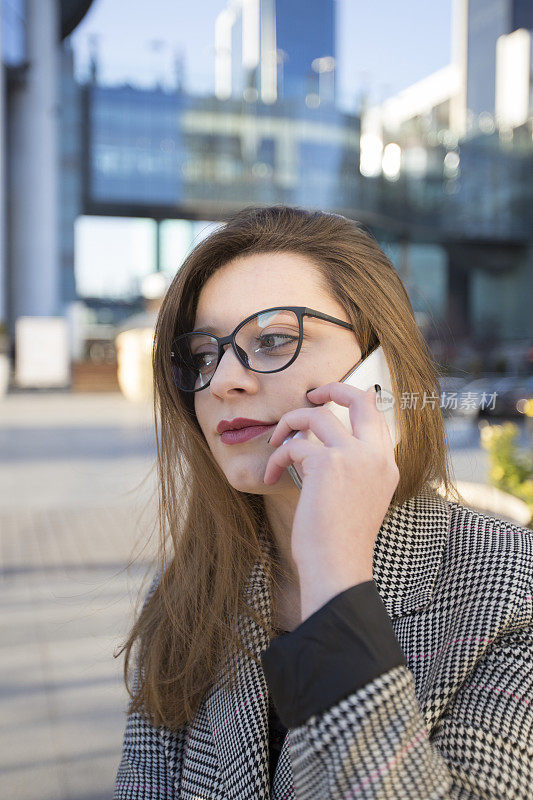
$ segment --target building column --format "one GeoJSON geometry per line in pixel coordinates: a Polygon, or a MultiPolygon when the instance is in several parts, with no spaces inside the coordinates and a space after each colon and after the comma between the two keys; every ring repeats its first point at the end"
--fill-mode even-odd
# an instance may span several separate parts
{"type": "Polygon", "coordinates": [[[10,243],[11,329],[19,316],[55,316],[60,314],[60,269],[58,243],[58,210],[57,203],[58,167],[58,123],[59,39],[59,3],[55,0],[27,0],[27,52],[28,68],[20,84],[11,88],[9,100],[9,133],[10,151],[9,180],[10,212],[9,217],[10,243]]]}
{"type": "Polygon", "coordinates": [[[467,249],[460,246],[447,246],[448,266],[446,312],[446,320],[454,337],[461,338],[467,337],[471,332],[471,305],[470,296],[471,272],[472,264],[468,265],[467,249]]]}
{"type": "MultiPolygon", "coordinates": [[[[7,255],[7,248],[6,243],[7,235],[6,212],[6,153],[5,136],[6,114],[5,81],[5,73],[4,66],[0,56],[0,322],[6,322],[7,314],[7,299],[6,295],[7,287],[7,267],[6,263],[7,255]]],[[[1,34],[1,18],[0,20],[0,36],[1,34]]]]}

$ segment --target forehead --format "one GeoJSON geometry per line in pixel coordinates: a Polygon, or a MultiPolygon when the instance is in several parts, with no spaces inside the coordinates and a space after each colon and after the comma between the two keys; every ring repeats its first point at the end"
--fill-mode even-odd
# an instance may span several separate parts
{"type": "Polygon", "coordinates": [[[327,304],[332,314],[340,308],[323,285],[323,278],[317,267],[303,255],[288,253],[260,253],[235,259],[217,270],[204,285],[200,293],[196,313],[195,328],[214,327],[225,329],[236,325],[243,319],[259,310],[279,306],[308,306],[328,313],[327,304]]]}

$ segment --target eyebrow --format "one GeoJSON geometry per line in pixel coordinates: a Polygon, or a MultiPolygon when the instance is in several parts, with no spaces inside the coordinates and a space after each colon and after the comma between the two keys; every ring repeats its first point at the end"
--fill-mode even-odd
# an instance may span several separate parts
{"type": "Polygon", "coordinates": [[[200,325],[195,326],[193,330],[196,331],[204,331],[208,332],[215,333],[219,330],[220,330],[218,326],[209,324],[205,325],[200,324],[200,325]]]}
{"type": "MultiPolygon", "coordinates": [[[[223,329],[225,330],[227,329],[229,330],[228,324],[226,324],[221,327],[216,324],[207,323],[206,325],[200,324],[195,326],[194,331],[204,331],[216,334],[219,331],[223,329]]],[[[239,322],[247,318],[250,314],[240,319],[239,322]]]]}
{"type": "MultiPolygon", "coordinates": [[[[194,327],[193,332],[199,331],[203,331],[212,333],[216,334],[220,330],[219,326],[207,323],[209,324],[203,325],[198,325],[194,327]]],[[[238,321],[240,322],[252,315],[253,314],[248,314],[238,321]]],[[[280,310],[282,310],[286,307],[282,306],[281,305],[280,310]]],[[[229,330],[228,325],[224,328],[229,330]]],[[[257,313],[256,311],[252,313],[257,313]]]]}

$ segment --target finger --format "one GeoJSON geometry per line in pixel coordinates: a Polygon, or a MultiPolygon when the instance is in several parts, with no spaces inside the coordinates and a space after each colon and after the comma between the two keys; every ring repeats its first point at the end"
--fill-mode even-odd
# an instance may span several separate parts
{"type": "Polygon", "coordinates": [[[386,409],[382,402],[381,396],[381,392],[377,391],[375,394],[375,402],[376,408],[378,412],[378,417],[380,421],[383,434],[385,436],[386,429],[388,432],[388,427],[384,413],[386,409]]]}
{"type": "Polygon", "coordinates": [[[354,415],[355,419],[354,434],[357,438],[382,450],[385,448],[386,444],[385,434],[383,426],[384,421],[383,414],[380,410],[378,403],[379,398],[373,385],[364,394],[364,401],[354,408],[354,415]]]}
{"type": "Polygon", "coordinates": [[[378,394],[377,407],[378,411],[381,419],[384,439],[387,449],[391,451],[394,455],[394,445],[390,429],[387,420],[386,413],[385,413],[388,407],[387,405],[381,403],[381,399],[378,394]]]}
{"type": "Polygon", "coordinates": [[[350,434],[340,419],[327,409],[313,408],[299,408],[284,414],[278,423],[269,441],[270,445],[275,447],[282,443],[292,431],[298,431],[311,430],[320,441],[328,446],[340,446],[346,443],[346,439],[350,434]]]}
{"type": "Polygon", "coordinates": [[[321,447],[319,444],[313,443],[303,439],[291,439],[279,447],[270,457],[264,475],[264,484],[273,484],[277,482],[286,468],[292,464],[299,465],[307,457],[317,452],[317,449],[321,447]]]}
{"type": "Polygon", "coordinates": [[[353,435],[362,441],[379,448],[383,448],[383,435],[381,415],[376,403],[376,393],[373,385],[366,391],[356,387],[337,382],[332,382],[314,390],[307,395],[312,402],[326,403],[330,401],[349,408],[349,414],[353,435]]]}

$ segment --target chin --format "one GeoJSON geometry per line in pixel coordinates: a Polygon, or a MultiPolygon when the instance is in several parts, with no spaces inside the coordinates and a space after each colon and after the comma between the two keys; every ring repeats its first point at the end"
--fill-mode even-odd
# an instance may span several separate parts
{"type": "Polygon", "coordinates": [[[266,469],[266,462],[255,468],[251,466],[247,467],[244,465],[239,468],[225,470],[227,479],[231,486],[238,491],[243,492],[256,494],[263,493],[262,490],[266,490],[269,488],[264,484],[263,479],[264,473],[266,469]]]}
{"type": "Polygon", "coordinates": [[[238,476],[232,478],[228,478],[228,481],[233,488],[240,492],[258,494],[260,491],[261,487],[267,488],[262,481],[257,481],[253,479],[253,476],[249,476],[245,478],[238,476]]]}

